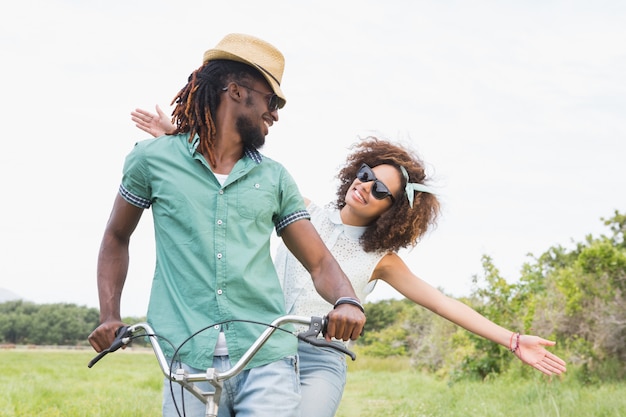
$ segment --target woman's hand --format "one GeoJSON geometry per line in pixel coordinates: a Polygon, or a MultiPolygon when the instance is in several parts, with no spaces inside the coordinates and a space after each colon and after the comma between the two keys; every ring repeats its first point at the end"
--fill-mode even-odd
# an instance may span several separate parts
{"type": "Polygon", "coordinates": [[[142,109],[137,109],[131,113],[131,119],[138,128],[150,134],[154,137],[161,136],[165,134],[171,134],[175,131],[175,127],[165,113],[164,113],[157,104],[156,107],[157,115],[142,109]]]}
{"type": "Polygon", "coordinates": [[[546,350],[544,346],[553,346],[557,343],[536,336],[528,335],[520,335],[514,353],[521,361],[531,366],[547,375],[558,375],[566,371],[566,363],[561,358],[546,350]]]}

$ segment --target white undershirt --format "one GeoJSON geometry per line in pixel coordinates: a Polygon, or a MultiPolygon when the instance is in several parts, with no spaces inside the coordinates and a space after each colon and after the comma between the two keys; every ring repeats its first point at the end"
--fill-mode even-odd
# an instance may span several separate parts
{"type": "Polygon", "coordinates": [[[228,177],[228,174],[220,174],[213,172],[213,173],[220,184],[221,185],[223,186],[225,182],[228,177]]]}

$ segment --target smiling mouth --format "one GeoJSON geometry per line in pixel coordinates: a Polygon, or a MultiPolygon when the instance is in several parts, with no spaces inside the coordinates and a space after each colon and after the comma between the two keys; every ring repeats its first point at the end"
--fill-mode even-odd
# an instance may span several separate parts
{"type": "Polygon", "coordinates": [[[353,187],[353,193],[358,201],[359,201],[364,204],[366,203],[366,201],[361,192],[355,187],[354,189],[353,187]]]}
{"type": "Polygon", "coordinates": [[[264,119],[264,124],[265,128],[264,135],[270,134],[269,133],[270,127],[271,125],[268,121],[264,119]]]}

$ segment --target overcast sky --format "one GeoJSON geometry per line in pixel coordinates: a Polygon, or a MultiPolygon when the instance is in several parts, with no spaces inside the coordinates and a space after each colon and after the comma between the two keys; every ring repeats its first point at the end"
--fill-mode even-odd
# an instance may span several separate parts
{"type": "MultiPolygon", "coordinates": [[[[368,133],[410,144],[426,161],[444,207],[439,225],[415,250],[402,254],[415,273],[454,296],[469,294],[472,276],[481,273],[481,255],[490,255],[506,279],[515,282],[528,253],[539,255],[550,247],[583,240],[586,235],[608,233],[600,219],[626,209],[626,25],[626,2],[620,1],[357,1],[170,1],[144,0],[72,1],[36,0],[4,4],[0,32],[2,60],[0,83],[3,146],[0,155],[0,183],[3,195],[0,222],[0,286],[36,303],[68,302],[97,307],[95,272],[98,247],[119,183],[123,159],[137,141],[148,137],[130,122],[129,112],[136,107],[151,109],[158,103],[169,112],[169,102],[201,62],[202,53],[231,31],[251,34],[275,44],[287,58],[282,87],[288,101],[262,152],[284,164],[296,179],[303,194],[323,205],[334,196],[334,175],[352,143],[368,133]]],[[[151,216],[146,212],[131,244],[131,268],[122,304],[123,315],[144,315],[154,263],[151,216]]],[[[395,296],[381,285],[371,300],[395,296]]]]}

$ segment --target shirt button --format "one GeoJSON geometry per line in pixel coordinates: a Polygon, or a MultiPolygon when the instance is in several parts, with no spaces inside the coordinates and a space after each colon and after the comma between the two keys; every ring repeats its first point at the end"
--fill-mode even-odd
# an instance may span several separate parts
{"type": "Polygon", "coordinates": [[[258,189],[259,187],[260,189],[260,184],[257,183],[253,186],[258,189]]]}
{"type": "Polygon", "coordinates": [[[223,223],[223,222],[221,219],[217,221],[218,226],[219,225],[222,225],[223,223]]]}
{"type": "Polygon", "coordinates": [[[219,192],[220,195],[223,195],[224,194],[224,190],[220,189],[219,192]]]}
{"type": "Polygon", "coordinates": [[[217,330],[221,327],[219,325],[215,325],[214,328],[215,329],[217,330]]]}
{"type": "Polygon", "coordinates": [[[222,295],[223,291],[220,289],[218,289],[217,292],[218,295],[222,295]]]}
{"type": "Polygon", "coordinates": [[[220,253],[218,253],[217,256],[218,259],[221,259],[222,258],[222,254],[220,253]]]}

